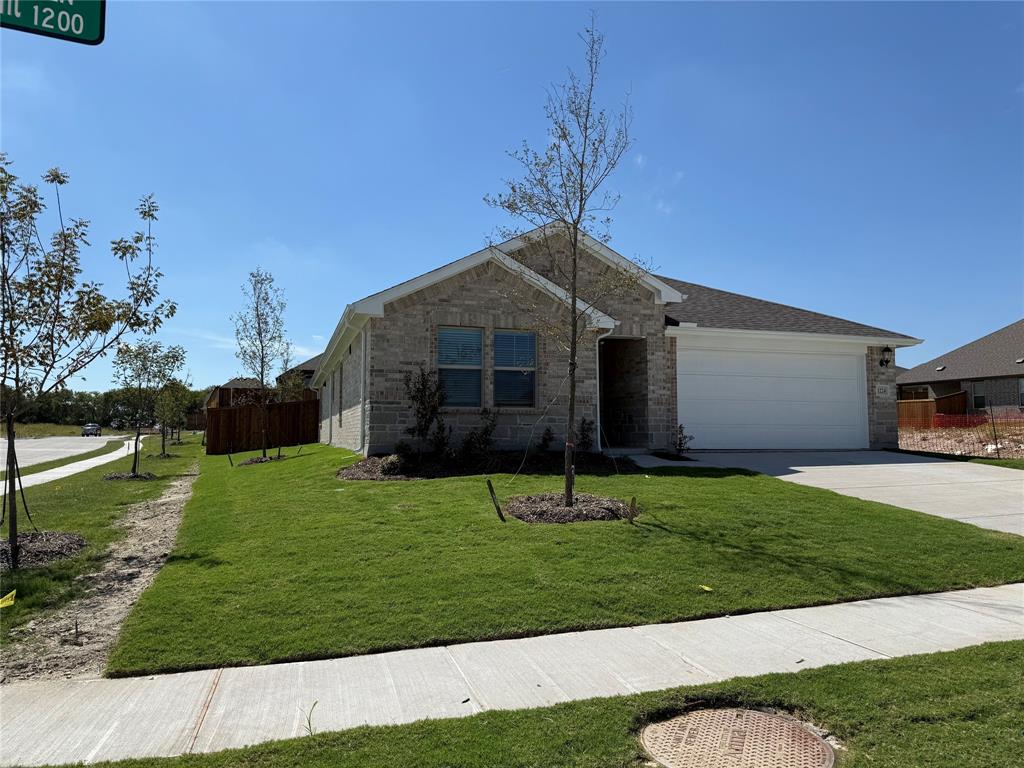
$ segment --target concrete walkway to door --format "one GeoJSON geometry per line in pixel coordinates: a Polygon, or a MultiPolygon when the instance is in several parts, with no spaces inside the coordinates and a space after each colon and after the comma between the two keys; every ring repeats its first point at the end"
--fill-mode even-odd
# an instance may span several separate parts
{"type": "Polygon", "coordinates": [[[954,461],[886,451],[810,451],[764,452],[694,452],[691,456],[699,462],[670,462],[647,456],[632,456],[641,466],[711,466],[749,469],[788,481],[830,490],[849,496],[875,501],[969,523],[986,528],[1024,536],[1024,471],[963,461],[954,461]]]}

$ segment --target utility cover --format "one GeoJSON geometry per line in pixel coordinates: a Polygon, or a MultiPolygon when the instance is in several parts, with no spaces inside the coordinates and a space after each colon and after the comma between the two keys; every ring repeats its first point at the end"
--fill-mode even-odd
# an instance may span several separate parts
{"type": "Polygon", "coordinates": [[[758,711],[735,709],[707,709],[694,711],[681,716],[645,727],[641,734],[641,744],[657,762],[666,768],[833,768],[835,755],[827,743],[795,721],[758,711]]]}

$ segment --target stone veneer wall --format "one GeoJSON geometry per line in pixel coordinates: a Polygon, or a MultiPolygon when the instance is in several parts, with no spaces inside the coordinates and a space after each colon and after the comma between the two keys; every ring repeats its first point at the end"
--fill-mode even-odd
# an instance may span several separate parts
{"type": "MultiPolygon", "coordinates": [[[[547,293],[526,286],[521,280],[494,262],[489,262],[387,304],[384,317],[370,318],[367,357],[367,452],[371,454],[390,452],[398,440],[412,440],[405,431],[413,422],[411,408],[405,394],[404,379],[407,372],[414,372],[420,362],[436,371],[437,329],[440,325],[483,328],[483,370],[482,407],[493,408],[493,330],[498,329],[536,330],[538,316],[526,307],[547,305],[553,313],[563,306],[547,293]]],[[[519,448],[538,441],[546,426],[551,426],[558,442],[565,439],[568,394],[564,381],[568,356],[550,336],[537,332],[537,393],[536,408],[497,408],[496,448],[503,449],[519,448]],[[549,402],[553,403],[545,414],[543,406],[549,402]]],[[[579,349],[577,387],[577,422],[582,417],[596,421],[597,386],[596,365],[597,329],[588,332],[579,349]]],[[[467,432],[480,424],[480,408],[445,408],[445,423],[453,428],[453,440],[456,445],[467,432]]]]}
{"type": "Polygon", "coordinates": [[[341,380],[340,391],[340,426],[335,435],[334,444],[353,450],[359,450],[362,446],[362,420],[363,416],[362,387],[363,372],[362,355],[363,331],[358,334],[343,354],[340,369],[341,380]]]}
{"type": "MultiPolygon", "coordinates": [[[[675,364],[675,340],[666,336],[664,306],[656,303],[654,292],[645,285],[640,284],[609,294],[595,303],[595,307],[621,322],[607,338],[641,338],[646,340],[647,352],[647,436],[643,445],[653,449],[671,447],[677,425],[676,375],[675,364]]],[[[579,260],[578,291],[581,297],[592,295],[595,284],[604,287],[615,278],[616,270],[590,253],[582,253],[579,260]]],[[[549,250],[540,243],[533,243],[509,255],[539,274],[564,287],[564,280],[557,273],[549,250]]]]}
{"type": "Polygon", "coordinates": [[[869,443],[870,449],[897,448],[898,444],[897,394],[895,360],[887,367],[880,366],[879,361],[883,347],[868,347],[866,357],[867,400],[868,408],[869,443]]]}

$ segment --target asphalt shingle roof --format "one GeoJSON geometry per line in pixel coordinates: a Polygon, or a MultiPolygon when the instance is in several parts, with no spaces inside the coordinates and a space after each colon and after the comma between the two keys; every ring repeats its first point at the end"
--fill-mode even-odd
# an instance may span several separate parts
{"type": "Polygon", "coordinates": [[[910,369],[897,377],[897,384],[908,384],[955,380],[1016,376],[1024,377],[1024,362],[1016,362],[1024,359],[1024,318],[994,332],[910,369]],[[935,370],[944,365],[943,371],[935,370]]]}
{"type": "Polygon", "coordinates": [[[226,389],[256,389],[260,387],[259,379],[246,377],[235,377],[219,387],[226,389]]]}
{"type": "Polygon", "coordinates": [[[720,290],[663,276],[658,277],[687,296],[683,302],[666,304],[666,316],[680,323],[696,323],[698,327],[747,330],[754,330],[841,335],[874,336],[908,339],[914,338],[907,335],[803,309],[720,290]]]}

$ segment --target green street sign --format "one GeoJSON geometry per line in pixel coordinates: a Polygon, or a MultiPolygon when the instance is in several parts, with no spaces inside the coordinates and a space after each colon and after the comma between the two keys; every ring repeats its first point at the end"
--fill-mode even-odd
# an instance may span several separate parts
{"type": "Polygon", "coordinates": [[[104,40],[106,0],[0,0],[0,27],[12,29],[88,45],[98,45],[104,40]]]}

